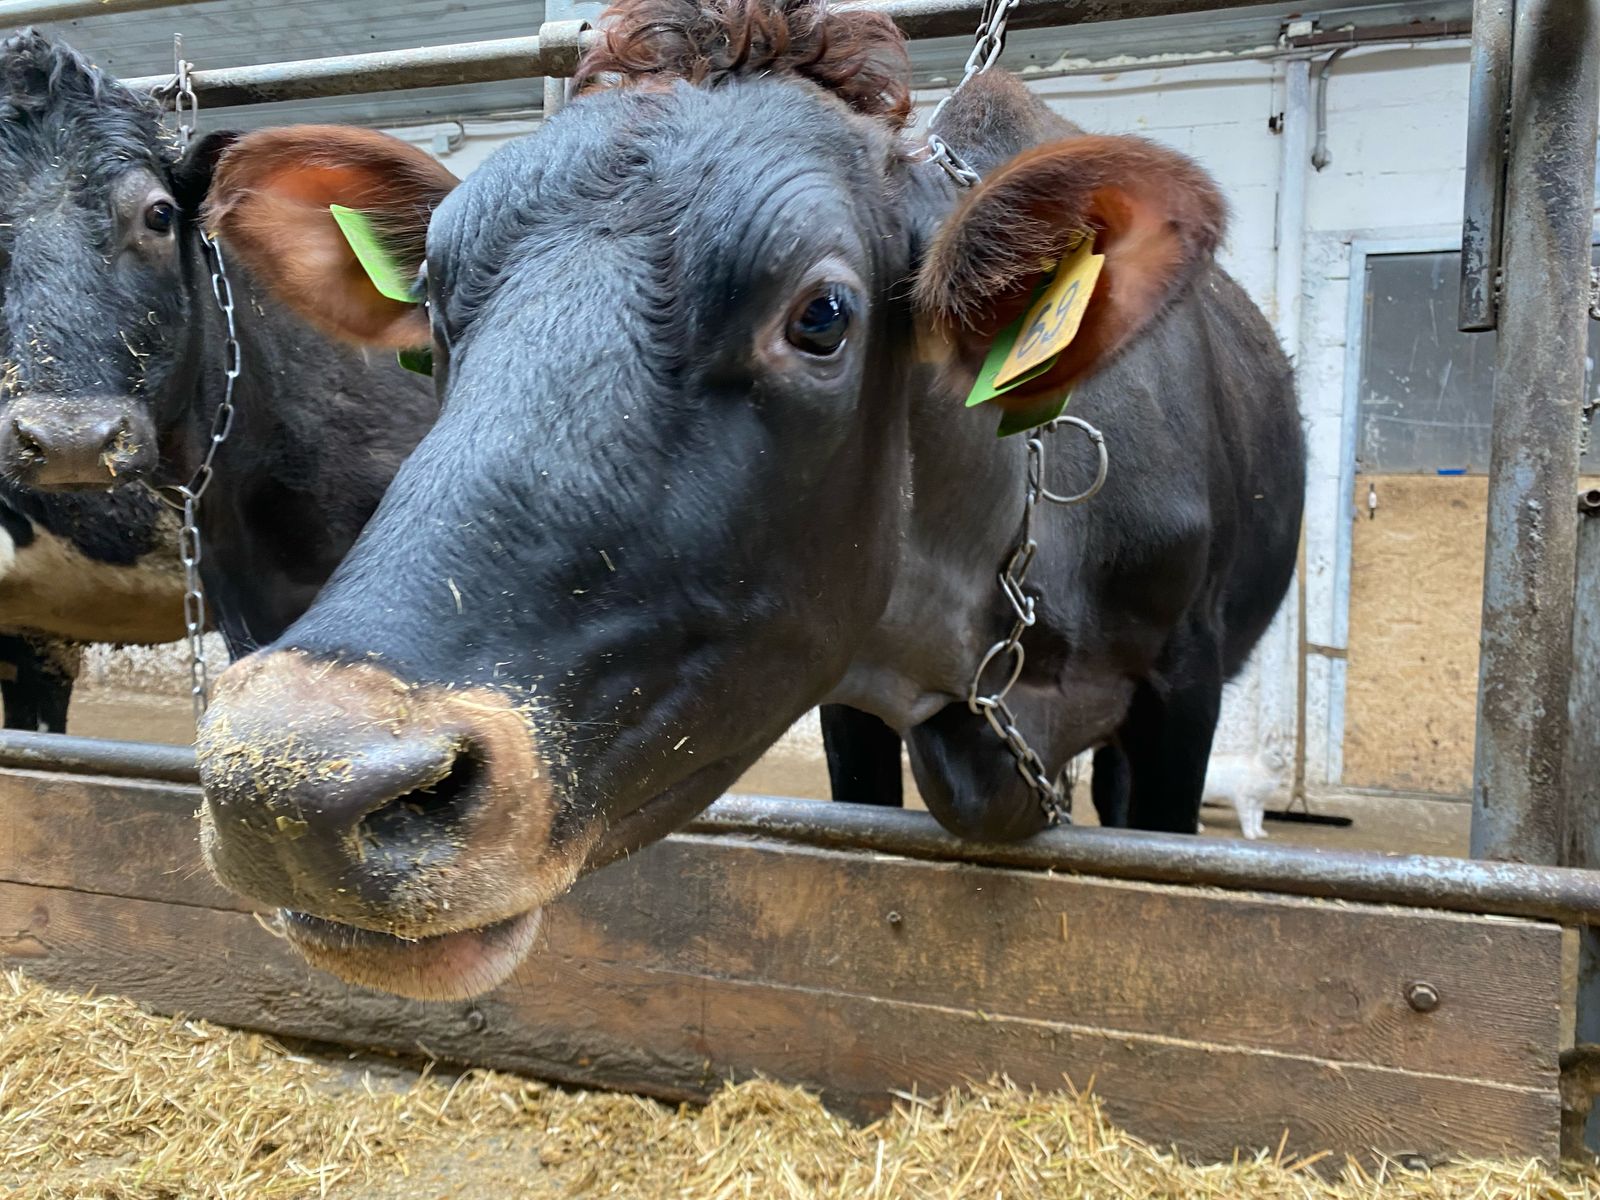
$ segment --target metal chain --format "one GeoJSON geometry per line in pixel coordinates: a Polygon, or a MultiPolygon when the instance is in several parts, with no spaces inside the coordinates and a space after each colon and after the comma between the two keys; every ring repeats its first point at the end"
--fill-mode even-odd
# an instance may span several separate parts
{"type": "Polygon", "coordinates": [[[1103,432],[1076,416],[1061,416],[1029,435],[1027,443],[1028,458],[1022,536],[999,574],[999,586],[1016,616],[1009,634],[985,653],[972,677],[967,699],[969,711],[984,717],[1014,757],[1018,772],[1036,795],[1049,827],[1070,821],[1071,794],[1062,780],[1065,769],[1053,775],[1020,731],[1015,713],[1005,699],[1022,674],[1026,658],[1021,637],[1036,622],[1036,596],[1025,590],[1026,577],[1039,549],[1032,533],[1036,510],[1041,500],[1068,506],[1089,500],[1103,487],[1108,473],[1108,453],[1103,432]],[[1068,497],[1051,492],[1045,484],[1045,436],[1064,424],[1081,429],[1098,451],[1097,476],[1086,490],[1068,497]],[[1003,685],[987,695],[980,695],[984,674],[997,662],[1005,672],[1003,685]]]}
{"type": "MultiPolygon", "coordinates": [[[[202,543],[198,524],[200,501],[213,480],[215,456],[232,431],[235,412],[234,398],[236,382],[241,372],[241,352],[237,334],[234,297],[221,248],[202,224],[197,232],[210,265],[211,293],[225,325],[223,397],[213,416],[207,443],[200,464],[187,483],[171,487],[182,513],[179,549],[185,576],[183,614],[190,661],[191,700],[197,721],[204,713],[208,702],[209,680],[203,640],[206,624],[206,603],[201,575],[202,543]]],[[[199,108],[191,77],[192,64],[183,59],[181,34],[174,37],[175,73],[172,82],[163,91],[172,96],[180,152],[186,152],[192,140],[199,108]]]]}
{"type": "Polygon", "coordinates": [[[1007,20],[1021,0],[985,0],[985,7],[977,29],[973,48],[966,62],[962,77],[951,91],[938,102],[929,118],[930,132],[927,139],[927,160],[937,163],[959,187],[972,187],[980,183],[980,176],[932,129],[945,108],[972,78],[988,70],[998,59],[1004,48],[1007,20]]]}

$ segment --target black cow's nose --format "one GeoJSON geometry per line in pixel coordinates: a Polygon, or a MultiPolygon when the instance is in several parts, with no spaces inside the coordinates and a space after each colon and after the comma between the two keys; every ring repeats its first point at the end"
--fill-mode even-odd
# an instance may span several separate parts
{"type": "Polygon", "coordinates": [[[153,465],[155,453],[147,422],[139,411],[124,402],[113,400],[72,400],[49,397],[30,397],[12,401],[0,426],[0,474],[33,487],[48,490],[106,488],[140,477],[153,465]]]}
{"type": "Polygon", "coordinates": [[[292,651],[268,651],[243,660],[224,674],[199,734],[199,761],[205,799],[202,839],[211,868],[224,883],[256,901],[344,924],[413,938],[491,923],[544,904],[547,878],[566,868],[570,856],[553,854],[549,839],[553,816],[547,767],[538,753],[525,715],[499,694],[409,685],[375,665],[324,663],[292,651]]]}

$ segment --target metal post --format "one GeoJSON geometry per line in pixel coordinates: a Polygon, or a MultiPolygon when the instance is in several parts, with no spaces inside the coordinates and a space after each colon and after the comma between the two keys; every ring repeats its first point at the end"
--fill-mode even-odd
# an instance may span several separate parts
{"type": "MultiPolygon", "coordinates": [[[[1568,712],[1571,726],[1570,775],[1571,797],[1567,815],[1564,866],[1600,870],[1600,489],[1580,494],[1572,654],[1573,679],[1568,712]]],[[[1579,969],[1576,1002],[1575,1043],[1580,1046],[1600,1044],[1600,932],[1585,925],[1578,930],[1579,969]]],[[[1591,1112],[1584,1139],[1590,1150],[1600,1150],[1600,1113],[1591,1112]]]]}
{"type": "Polygon", "coordinates": [[[1586,349],[1589,252],[1600,78],[1600,0],[1519,0],[1515,19],[1509,161],[1490,470],[1472,835],[1473,856],[1546,864],[1559,858],[1567,782],[1576,526],[1575,495],[1586,349]]]}
{"type": "MultiPolygon", "coordinates": [[[[1284,93],[1280,135],[1277,214],[1275,231],[1274,324],[1278,342],[1297,372],[1301,355],[1301,324],[1304,275],[1306,203],[1311,135],[1311,64],[1309,55],[1290,59],[1284,65],[1284,93]]],[[[1257,651],[1262,674],[1257,709],[1258,733],[1275,737],[1292,731],[1294,749],[1291,782],[1293,804],[1304,801],[1306,761],[1305,544],[1302,535],[1291,592],[1296,601],[1291,620],[1285,612],[1272,624],[1257,651]],[[1286,711],[1293,731],[1283,730],[1286,711]]]]}
{"type": "Polygon", "coordinates": [[[1462,332],[1482,332],[1496,327],[1496,290],[1500,267],[1504,204],[1507,120],[1511,86],[1514,0],[1475,0],[1472,27],[1472,63],[1468,110],[1468,134],[1462,240],[1462,280],[1458,326],[1462,332]]]}
{"type": "Polygon", "coordinates": [[[561,0],[547,0],[547,19],[539,31],[541,57],[546,73],[543,92],[543,117],[548,118],[565,106],[570,94],[570,78],[575,74],[585,49],[584,35],[590,31],[591,23],[587,16],[568,15],[573,9],[597,9],[595,4],[572,5],[561,0]]]}

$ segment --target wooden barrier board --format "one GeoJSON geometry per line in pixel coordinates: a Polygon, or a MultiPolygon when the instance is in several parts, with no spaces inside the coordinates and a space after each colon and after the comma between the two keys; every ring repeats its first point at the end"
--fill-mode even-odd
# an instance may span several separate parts
{"type": "Polygon", "coordinates": [[[538,951],[508,984],[476,1002],[419,1004],[352,987],[311,969],[206,875],[197,848],[195,788],[0,770],[0,960],[54,986],[128,995],[152,1008],[290,1036],[436,1056],[569,1082],[688,1099],[755,1072],[818,1089],[831,1104],[860,1115],[883,1110],[894,1091],[928,1093],[1001,1073],[1024,1085],[1093,1084],[1117,1122],[1146,1137],[1214,1158],[1287,1141],[1289,1150],[1446,1156],[1503,1154],[1556,1157],[1561,930],[1538,922],[920,861],[722,837],[680,835],[586,879],[550,912],[538,951]],[[1421,980],[1440,995],[1433,1012],[1413,1012],[1405,988],[1421,980]]]}

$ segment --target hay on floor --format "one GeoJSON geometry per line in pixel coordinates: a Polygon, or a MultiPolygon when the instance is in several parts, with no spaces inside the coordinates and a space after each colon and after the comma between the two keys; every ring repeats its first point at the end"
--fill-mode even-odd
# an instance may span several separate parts
{"type": "Polygon", "coordinates": [[[724,1089],[705,1108],[676,1107],[627,1096],[566,1091],[495,1072],[381,1081],[290,1053],[270,1039],[193,1021],[152,1016],[123,1000],[59,995],[13,974],[0,975],[0,1195],[25,1200],[245,1200],[322,1197],[482,1200],[580,1196],[875,1200],[892,1197],[1228,1200],[1557,1200],[1600,1197],[1600,1176],[1587,1172],[1554,1177],[1532,1164],[1470,1164],[1430,1173],[1391,1169],[1375,1177],[1347,1164],[1340,1182],[1328,1182],[1306,1161],[1286,1161],[1271,1153],[1211,1167],[1191,1165],[1113,1128],[1090,1096],[1029,1093],[1000,1083],[938,1100],[909,1102],[885,1120],[861,1128],[830,1115],[812,1095],[759,1080],[724,1089]]]}

